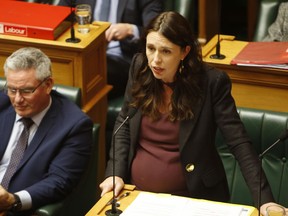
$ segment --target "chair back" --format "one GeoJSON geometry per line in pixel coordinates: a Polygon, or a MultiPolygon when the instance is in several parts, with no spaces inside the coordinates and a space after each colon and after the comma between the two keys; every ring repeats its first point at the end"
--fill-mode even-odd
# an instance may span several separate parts
{"type": "Polygon", "coordinates": [[[259,6],[258,16],[256,24],[255,33],[254,31],[253,41],[262,41],[268,33],[268,29],[270,25],[274,22],[277,16],[278,12],[279,5],[283,2],[288,1],[286,0],[261,0],[259,6]]]}
{"type": "Polygon", "coordinates": [[[183,16],[190,22],[191,26],[191,27],[195,32],[196,27],[197,17],[196,17],[197,15],[196,10],[197,12],[196,2],[197,4],[196,0],[165,0],[164,6],[164,10],[167,11],[174,11],[179,13],[183,16]]]}
{"type": "MultiPolygon", "coordinates": [[[[257,153],[259,155],[276,141],[281,133],[287,129],[288,125],[288,113],[276,112],[254,109],[242,108],[238,108],[241,119],[251,139],[253,146],[257,153]]],[[[288,198],[287,194],[288,188],[288,165],[287,161],[288,155],[288,141],[280,143],[265,154],[262,160],[262,166],[269,182],[276,202],[285,206],[288,202],[288,198]]],[[[244,179],[237,161],[232,154],[231,154],[220,133],[218,131],[216,142],[217,147],[225,169],[231,196],[231,202],[246,205],[257,205],[257,203],[253,203],[252,196],[244,179]]]]}

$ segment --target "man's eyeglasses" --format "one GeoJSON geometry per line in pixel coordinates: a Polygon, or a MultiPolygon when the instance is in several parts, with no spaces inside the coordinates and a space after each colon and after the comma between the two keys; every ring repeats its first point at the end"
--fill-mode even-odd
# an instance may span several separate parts
{"type": "Polygon", "coordinates": [[[46,78],[37,85],[36,87],[32,88],[14,88],[7,86],[7,82],[4,87],[4,91],[7,95],[11,96],[15,96],[17,93],[18,91],[20,95],[23,96],[23,97],[32,95],[48,78],[51,78],[49,77],[46,78]]]}

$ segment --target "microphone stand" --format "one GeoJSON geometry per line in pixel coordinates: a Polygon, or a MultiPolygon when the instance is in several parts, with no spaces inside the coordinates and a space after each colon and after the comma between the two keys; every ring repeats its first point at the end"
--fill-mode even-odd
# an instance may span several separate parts
{"type": "Polygon", "coordinates": [[[117,201],[115,195],[115,137],[118,132],[121,128],[126,122],[130,117],[129,114],[125,119],[115,131],[113,134],[112,141],[113,147],[112,145],[113,151],[113,166],[112,170],[113,176],[113,199],[111,205],[111,209],[106,211],[105,214],[105,215],[110,216],[118,216],[123,212],[119,209],[117,209],[117,201]]]}
{"type": "Polygon", "coordinates": [[[260,210],[261,204],[261,198],[262,194],[261,192],[262,176],[262,160],[264,155],[271,149],[281,141],[284,141],[288,136],[288,130],[285,130],[274,143],[270,146],[261,154],[260,154],[258,158],[260,162],[259,165],[259,181],[258,198],[258,205],[257,203],[258,211],[258,216],[261,216],[260,210]]]}
{"type": "Polygon", "coordinates": [[[212,55],[210,55],[211,60],[212,59],[216,59],[221,60],[226,58],[226,56],[220,53],[220,35],[221,27],[220,29],[221,23],[221,9],[222,5],[221,1],[223,0],[219,0],[218,9],[218,36],[216,47],[216,53],[212,55]]]}
{"type": "Polygon", "coordinates": [[[80,39],[75,37],[74,21],[74,17],[75,17],[73,10],[74,3],[73,0],[71,0],[70,5],[71,13],[70,11],[71,15],[71,24],[70,33],[71,37],[67,39],[66,38],[66,42],[73,43],[79,43],[81,40],[80,39]]]}

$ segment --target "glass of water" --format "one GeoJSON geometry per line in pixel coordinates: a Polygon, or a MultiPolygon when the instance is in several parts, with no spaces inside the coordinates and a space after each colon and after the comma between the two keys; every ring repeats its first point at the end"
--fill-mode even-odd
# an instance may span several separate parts
{"type": "Polygon", "coordinates": [[[90,30],[91,13],[91,9],[90,5],[86,4],[80,4],[76,6],[75,10],[75,14],[78,25],[78,32],[85,34],[89,32],[90,30]]]}
{"type": "Polygon", "coordinates": [[[276,205],[270,205],[272,206],[268,206],[266,210],[267,210],[267,212],[266,216],[285,216],[286,214],[285,215],[285,210],[282,206],[276,205]]]}

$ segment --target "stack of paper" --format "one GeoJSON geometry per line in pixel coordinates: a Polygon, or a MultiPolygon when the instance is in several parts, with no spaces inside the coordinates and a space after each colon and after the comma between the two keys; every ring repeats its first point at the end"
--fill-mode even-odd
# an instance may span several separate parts
{"type": "Polygon", "coordinates": [[[240,216],[248,215],[248,211],[244,207],[240,205],[236,205],[220,203],[216,202],[192,199],[183,197],[175,196],[164,194],[158,194],[145,192],[141,192],[137,197],[121,215],[122,216],[174,216],[178,215],[193,216],[240,216]]]}

